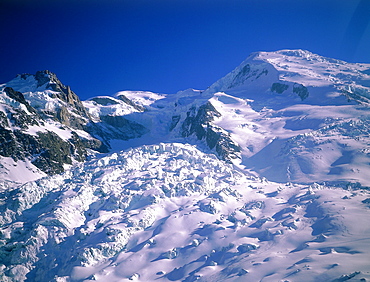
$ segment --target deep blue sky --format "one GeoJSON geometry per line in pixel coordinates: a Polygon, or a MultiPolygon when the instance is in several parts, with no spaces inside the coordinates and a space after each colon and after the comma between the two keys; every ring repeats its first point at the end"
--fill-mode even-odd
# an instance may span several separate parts
{"type": "Polygon", "coordinates": [[[321,55],[353,62],[370,62],[370,0],[364,0],[212,0],[114,0],[88,1],[52,0],[48,1],[0,0],[0,83],[7,82],[19,73],[31,73],[46,69],[55,72],[63,83],[70,86],[82,99],[98,95],[111,95],[121,90],[147,90],[164,93],[172,93],[189,88],[204,89],[239,65],[253,51],[274,51],[282,49],[305,49],[321,55]]]}

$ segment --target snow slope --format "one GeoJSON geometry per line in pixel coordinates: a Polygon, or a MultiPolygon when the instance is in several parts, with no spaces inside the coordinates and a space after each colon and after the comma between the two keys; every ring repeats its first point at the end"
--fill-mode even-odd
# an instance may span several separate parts
{"type": "MultiPolygon", "coordinates": [[[[132,147],[163,142],[178,142],[196,144],[204,151],[212,151],[224,159],[231,160],[241,168],[253,171],[258,175],[279,182],[292,181],[302,183],[329,181],[360,182],[364,185],[370,186],[368,145],[367,141],[368,129],[367,125],[370,91],[370,64],[354,64],[320,56],[304,50],[283,50],[275,52],[258,52],[251,55],[238,67],[204,91],[190,89],[169,95],[142,91],[124,91],[117,93],[115,97],[96,97],[81,103],[86,110],[95,126],[86,132],[69,127],[58,133],[63,138],[73,130],[82,138],[90,140],[94,137],[101,140],[107,148],[117,152],[132,147]],[[215,112],[210,116],[199,117],[202,105],[210,102],[215,112]],[[223,148],[225,143],[231,144],[241,150],[235,153],[223,148]],[[210,136],[223,136],[218,140],[210,140],[210,136]],[[117,128],[123,124],[128,124],[127,128],[117,128]],[[199,132],[202,126],[205,132],[199,132]]],[[[56,92],[37,81],[34,76],[27,75],[13,80],[5,85],[24,92],[25,97],[33,107],[54,112],[66,103],[54,97],[56,92]]],[[[58,132],[58,123],[50,130],[58,132]]],[[[81,115],[75,119],[88,121],[81,115]]]]}
{"type": "Polygon", "coordinates": [[[107,152],[111,149],[110,140],[127,140],[141,136],[147,132],[147,128],[124,117],[132,113],[145,111],[143,107],[134,103],[126,97],[120,94],[117,98],[109,97],[95,97],[83,104],[76,94],[67,86],[63,85],[55,75],[48,71],[40,71],[33,75],[27,74],[19,75],[9,82],[0,86],[0,145],[0,171],[1,179],[16,186],[49,174],[61,173],[73,163],[83,161],[89,156],[99,152],[107,152]]]}
{"type": "MultiPolygon", "coordinates": [[[[69,141],[74,131],[81,138],[90,140],[98,136],[111,152],[103,154],[91,151],[87,161],[74,161],[60,174],[49,176],[34,167],[29,160],[14,161],[11,157],[0,157],[0,281],[277,281],[370,281],[370,191],[369,111],[370,87],[370,64],[352,64],[320,56],[304,50],[284,50],[275,52],[260,52],[252,54],[238,67],[204,91],[189,89],[173,94],[160,94],[142,91],[121,91],[113,97],[99,96],[86,101],[69,103],[70,89],[60,85],[67,96],[66,100],[56,97],[59,93],[28,74],[3,85],[21,92],[32,107],[57,111],[65,106],[85,122],[80,128],[49,119],[41,126],[27,126],[27,134],[31,135],[44,130],[54,131],[62,140],[69,141]],[[94,123],[94,130],[86,131],[84,125],[94,123]]],[[[12,111],[21,105],[5,95],[0,95],[0,110],[12,111]]]]}
{"type": "Polygon", "coordinates": [[[222,134],[227,137],[227,143],[233,142],[240,147],[240,159],[232,159],[233,163],[256,174],[274,181],[284,182],[289,181],[304,183],[328,181],[358,182],[370,186],[369,171],[368,137],[369,131],[367,124],[369,109],[370,64],[354,64],[323,57],[304,50],[283,50],[275,52],[260,52],[252,54],[238,67],[204,91],[190,89],[169,95],[140,92],[121,92],[132,100],[145,107],[147,111],[126,115],[131,119],[149,128],[149,133],[138,139],[116,143],[115,150],[125,149],[130,147],[161,142],[182,142],[196,144],[203,150],[209,150],[210,141],[206,136],[222,134]],[[189,137],[185,125],[194,122],[204,122],[191,127],[202,126],[207,132],[202,135],[198,132],[189,137]],[[210,103],[216,109],[212,117],[201,117],[201,106],[210,103]]]}
{"type": "Polygon", "coordinates": [[[219,160],[215,156],[202,153],[193,146],[173,143],[146,146],[114,154],[82,164],[63,174],[28,183],[12,192],[13,201],[2,205],[2,242],[1,253],[3,281],[22,281],[25,277],[30,281],[127,281],[131,280],[150,281],[281,281],[315,281],[332,280],[348,275],[370,279],[368,264],[370,242],[369,191],[358,187],[336,187],[317,185],[278,184],[250,176],[219,160]],[[361,223],[352,220],[361,217],[361,223]]]}

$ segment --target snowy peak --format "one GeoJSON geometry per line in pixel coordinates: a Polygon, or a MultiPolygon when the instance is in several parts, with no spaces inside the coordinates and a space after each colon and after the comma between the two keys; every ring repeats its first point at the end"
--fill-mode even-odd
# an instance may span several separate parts
{"type": "Polygon", "coordinates": [[[63,89],[67,89],[68,87],[61,83],[56,74],[48,70],[44,70],[42,71],[37,71],[36,74],[30,74],[26,73],[22,74],[18,74],[15,78],[10,81],[6,83],[8,87],[11,87],[18,91],[23,92],[38,91],[36,90],[42,91],[48,89],[57,91],[56,89],[60,90],[63,89]]]}
{"type": "Polygon", "coordinates": [[[352,64],[319,56],[305,50],[283,50],[275,52],[255,52],[233,71],[204,91],[189,89],[170,95],[141,91],[122,91],[113,96],[98,96],[82,102],[70,88],[62,84],[53,73],[44,71],[31,75],[21,75],[0,87],[0,219],[0,281],[7,281],[313,281],[370,281],[369,256],[370,208],[370,171],[369,64],[352,64]]]}
{"type": "Polygon", "coordinates": [[[240,65],[227,75],[210,86],[206,91],[212,93],[222,91],[227,91],[231,89],[239,89],[245,87],[259,86],[262,87],[267,85],[265,84],[270,84],[271,81],[275,81],[278,77],[278,74],[276,70],[272,65],[265,61],[259,59],[259,53],[255,53],[250,56],[240,65]]]}
{"type": "Polygon", "coordinates": [[[69,86],[65,86],[57,77],[55,74],[47,70],[43,71],[38,71],[35,75],[27,74],[21,74],[6,84],[6,87],[10,87],[16,91],[22,92],[26,99],[32,107],[37,108],[39,112],[48,115],[53,115],[62,123],[74,126],[78,128],[89,118],[88,114],[78,96],[71,90],[69,86]],[[82,118],[81,120],[75,120],[76,115],[82,118]],[[73,118],[75,122],[70,122],[73,118]]]}
{"type": "MultiPolygon", "coordinates": [[[[55,74],[48,71],[41,71],[33,75],[27,74],[19,75],[8,83],[1,85],[0,92],[0,140],[7,145],[0,148],[0,158],[1,162],[0,173],[2,179],[16,183],[23,183],[47,174],[57,174],[62,172],[76,161],[84,161],[88,155],[94,152],[108,152],[111,139],[126,140],[138,137],[144,134],[147,130],[141,125],[122,117],[128,113],[137,112],[143,109],[133,103],[128,99],[121,99],[109,98],[111,103],[115,103],[120,107],[110,108],[109,112],[99,112],[96,118],[94,110],[90,113],[80,99],[69,87],[62,84],[55,74]]],[[[96,98],[95,100],[107,106],[107,98],[96,98]]],[[[100,109],[105,106],[101,105],[96,108],[100,109]]]]}
{"type": "Polygon", "coordinates": [[[305,86],[317,86],[317,87],[329,85],[340,85],[356,83],[360,83],[365,80],[369,80],[370,76],[366,74],[366,70],[370,70],[370,64],[354,64],[330,58],[323,57],[304,50],[281,50],[283,51],[271,52],[261,52],[258,54],[258,58],[272,64],[280,73],[279,80],[288,81],[298,83],[304,83],[305,86]]]}
{"type": "MultiPolygon", "coordinates": [[[[302,95],[302,89],[310,87],[330,87],[341,95],[356,102],[369,104],[370,93],[369,89],[370,83],[370,64],[361,64],[349,63],[334,59],[322,57],[311,52],[303,50],[283,50],[275,52],[256,52],[251,55],[239,66],[230,73],[212,85],[207,89],[207,93],[212,93],[220,91],[231,93],[243,92],[243,94],[257,92],[261,94],[272,92],[280,94],[289,92],[291,97],[297,97],[297,93],[301,100],[305,100],[308,93],[302,95]]],[[[314,96],[312,101],[318,102],[320,98],[314,96]]]]}

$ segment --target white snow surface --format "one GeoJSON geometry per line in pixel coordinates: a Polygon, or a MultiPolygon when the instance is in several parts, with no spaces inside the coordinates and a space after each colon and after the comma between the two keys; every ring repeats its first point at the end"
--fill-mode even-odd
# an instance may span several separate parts
{"type": "Polygon", "coordinates": [[[155,93],[147,91],[121,91],[116,94],[116,96],[124,95],[135,103],[142,106],[149,106],[155,102],[159,100],[163,99],[168,95],[164,94],[155,93]]]}
{"type": "Polygon", "coordinates": [[[359,278],[370,279],[368,263],[370,240],[369,191],[358,187],[337,187],[318,185],[279,184],[253,177],[218,159],[213,155],[204,154],[193,146],[175,143],[169,144],[162,143],[113,154],[76,166],[62,175],[55,176],[28,183],[11,192],[14,200],[1,205],[2,243],[3,281],[64,281],[195,281],[320,281],[339,278],[343,275],[353,275],[359,278]],[[362,222],[355,222],[352,218],[359,218],[362,222]]]}
{"type": "MultiPolygon", "coordinates": [[[[370,281],[370,275],[370,176],[370,130],[369,126],[370,64],[354,64],[319,56],[305,50],[284,50],[275,52],[260,52],[252,54],[238,67],[204,91],[191,89],[168,95],[142,91],[122,91],[111,97],[99,96],[106,102],[99,104],[91,100],[82,102],[97,123],[102,115],[121,116],[145,126],[149,131],[142,137],[125,141],[111,139],[112,153],[92,155],[87,163],[74,163],[64,174],[45,177],[29,163],[16,163],[10,158],[1,158],[0,217],[0,281],[270,281],[370,281]],[[181,135],[182,124],[192,110],[208,102],[220,113],[211,123],[228,134],[241,147],[241,158],[228,163],[217,158],[215,152],[193,136],[185,138],[181,135]],[[145,109],[142,113],[118,98],[121,94],[145,109]],[[10,172],[12,165],[20,170],[10,172]]],[[[29,79],[20,81],[16,79],[6,85],[22,91],[32,106],[59,107],[47,92],[29,79]]],[[[47,126],[65,139],[70,137],[71,131],[58,129],[57,125],[48,121],[47,126]]],[[[0,107],[23,106],[3,99],[0,107]]],[[[30,127],[29,134],[46,129],[30,127]]],[[[89,134],[81,130],[80,136],[89,134]]]]}
{"type": "Polygon", "coordinates": [[[41,171],[36,167],[28,160],[23,160],[25,161],[20,160],[16,161],[9,157],[4,157],[0,156],[0,176],[1,182],[7,183],[6,187],[11,184],[11,186],[22,184],[32,181],[43,177],[47,175],[41,171]]]}
{"type": "MultiPolygon", "coordinates": [[[[169,95],[129,91],[119,93],[147,107],[147,111],[142,113],[131,113],[126,116],[150,129],[149,133],[138,139],[115,143],[115,151],[146,144],[181,141],[181,124],[187,116],[187,112],[193,107],[198,107],[209,101],[221,115],[212,123],[226,131],[235,142],[240,145],[242,158],[233,162],[241,168],[253,171],[258,175],[279,182],[293,181],[299,183],[307,183],[327,181],[342,181],[359,182],[363,185],[370,186],[369,170],[370,156],[368,152],[369,130],[368,126],[369,106],[370,64],[353,64],[316,55],[308,51],[298,50],[285,50],[274,52],[261,52],[253,54],[234,70],[204,91],[190,89],[169,95]],[[179,125],[170,131],[173,116],[178,116],[180,120],[179,125]],[[274,84],[286,85],[281,94],[272,89],[274,84]],[[297,88],[307,91],[307,96],[299,97],[297,88]]],[[[195,144],[194,140],[184,140],[195,144]]]]}
{"type": "Polygon", "coordinates": [[[89,100],[82,103],[88,111],[92,117],[94,122],[100,122],[100,116],[125,116],[138,111],[131,106],[118,99],[112,97],[104,96],[99,96],[89,100]],[[101,105],[92,99],[98,99],[105,100],[107,104],[101,105]]]}

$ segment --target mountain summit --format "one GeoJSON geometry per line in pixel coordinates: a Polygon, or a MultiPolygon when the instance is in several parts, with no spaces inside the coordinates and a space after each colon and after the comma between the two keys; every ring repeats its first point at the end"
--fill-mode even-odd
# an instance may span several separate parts
{"type": "Polygon", "coordinates": [[[255,52],[231,72],[204,90],[189,89],[173,94],[166,94],[143,91],[123,91],[111,96],[99,96],[83,101],[53,73],[48,71],[20,75],[0,87],[0,280],[5,281],[296,281],[370,281],[369,203],[370,169],[369,133],[370,64],[354,64],[320,56],[304,50],[282,50],[275,52],[255,52]]]}

